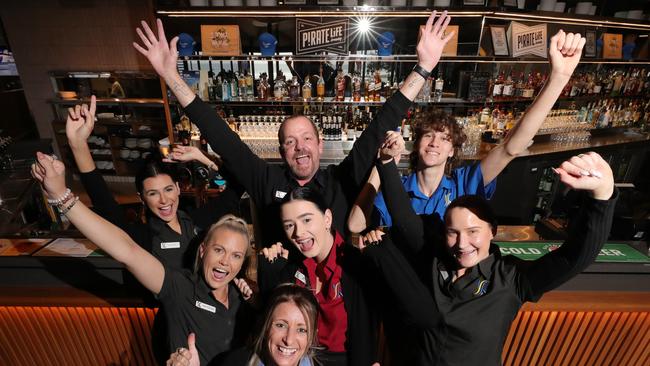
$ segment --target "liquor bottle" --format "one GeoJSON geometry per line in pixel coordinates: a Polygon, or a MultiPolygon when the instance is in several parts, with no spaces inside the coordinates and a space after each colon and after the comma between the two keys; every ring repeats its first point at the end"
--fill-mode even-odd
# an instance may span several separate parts
{"type": "Polygon", "coordinates": [[[286,84],[283,76],[279,76],[275,81],[273,91],[274,98],[277,100],[282,100],[284,97],[286,93],[286,84]]]}
{"type": "Polygon", "coordinates": [[[245,75],[241,73],[240,72],[237,78],[238,82],[238,95],[239,95],[241,99],[245,99],[246,95],[247,97],[247,92],[246,79],[245,75]]]}
{"type": "Polygon", "coordinates": [[[533,98],[534,96],[535,85],[534,78],[532,73],[533,72],[529,73],[527,82],[522,95],[525,98],[533,98]]]}
{"type": "Polygon", "coordinates": [[[514,94],[514,88],[513,73],[511,73],[506,79],[503,84],[502,93],[502,99],[506,100],[511,99],[513,98],[514,94]]]}
{"type": "Polygon", "coordinates": [[[289,86],[289,98],[294,101],[299,99],[301,95],[301,87],[297,76],[293,75],[291,83],[289,86]]]}
{"type": "Polygon", "coordinates": [[[357,101],[357,102],[361,100],[361,78],[358,73],[355,72],[352,77],[352,97],[353,101],[357,101]]]}
{"type": "Polygon", "coordinates": [[[230,96],[231,100],[237,100],[238,98],[238,91],[239,87],[237,75],[232,72],[230,74],[229,87],[230,85],[230,96]]]}
{"type": "Polygon", "coordinates": [[[213,102],[216,101],[216,87],[212,78],[209,77],[208,80],[208,99],[213,102]]]}
{"type": "Polygon", "coordinates": [[[323,101],[325,96],[325,82],[323,76],[323,69],[321,65],[319,77],[316,87],[317,94],[317,98],[319,101],[323,101]]]}
{"type": "Polygon", "coordinates": [[[223,98],[223,88],[221,75],[216,77],[215,88],[215,99],[220,100],[224,99],[223,98]]]}
{"type": "Polygon", "coordinates": [[[304,79],[305,81],[302,87],[302,95],[303,101],[309,101],[311,100],[312,90],[312,84],[311,84],[309,79],[309,75],[306,75],[304,79]]]}
{"type": "Polygon", "coordinates": [[[498,76],[494,82],[492,89],[492,97],[495,99],[499,99],[502,95],[503,88],[504,82],[504,77],[503,72],[500,72],[498,76]]]}
{"type": "Polygon", "coordinates": [[[438,78],[436,79],[434,84],[433,99],[434,102],[441,102],[442,97],[443,93],[444,81],[441,77],[440,73],[438,73],[438,78]]]}
{"type": "Polygon", "coordinates": [[[247,72],[246,73],[245,77],[246,93],[247,99],[251,100],[254,99],[254,79],[252,74],[247,72]]]}
{"type": "Polygon", "coordinates": [[[221,82],[222,88],[222,100],[225,101],[231,100],[231,91],[230,84],[227,78],[224,78],[222,84],[221,82]]]}
{"type": "Polygon", "coordinates": [[[337,75],[335,79],[335,99],[338,101],[344,101],[345,99],[346,80],[344,75],[342,69],[338,68],[337,75]]]}
{"type": "Polygon", "coordinates": [[[258,90],[258,98],[261,100],[267,100],[269,95],[269,89],[270,87],[267,80],[267,74],[263,72],[260,76],[261,79],[259,83],[257,88],[258,90]]]}
{"type": "Polygon", "coordinates": [[[381,92],[383,84],[379,70],[376,70],[374,74],[374,81],[373,96],[373,100],[376,101],[381,101],[381,92]]]}

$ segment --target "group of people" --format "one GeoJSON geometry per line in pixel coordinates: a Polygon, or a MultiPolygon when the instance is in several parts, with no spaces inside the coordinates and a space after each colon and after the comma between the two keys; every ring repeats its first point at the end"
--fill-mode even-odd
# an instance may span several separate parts
{"type": "Polygon", "coordinates": [[[523,153],[557,99],[579,61],[585,41],[579,34],[559,32],[551,38],[549,50],[551,73],[546,85],[508,136],[480,162],[447,172],[448,164],[465,139],[463,132],[451,116],[438,112],[424,118],[415,130],[416,139],[411,157],[412,174],[401,179],[396,164],[404,144],[395,130],[438,61],[451,34],[444,34],[451,17],[433,12],[423,29],[417,46],[418,63],[396,94],[387,100],[341,164],[319,167],[323,144],[317,127],[307,116],[291,116],[282,123],[278,136],[283,165],[273,165],[256,156],[216,113],[190,90],[177,71],[176,36],[168,43],[160,19],[155,33],[145,22],[136,30],[141,41],[133,46],[147,58],[223,162],[219,166],[194,147],[176,147],[170,159],[177,161],[197,161],[228,176],[229,186],[219,197],[190,213],[179,210],[180,185],[161,162],[149,162],[136,178],[136,190],[147,209],[146,223],[129,224],[96,168],[86,142],[94,126],[95,101],[69,109],[66,132],[83,183],[94,205],[91,211],[66,187],[64,163],[40,152],[31,170],[53,205],[72,222],[79,231],[127,268],[159,301],[166,365],[372,365],[379,361],[380,327],[383,322],[393,364],[404,364],[406,358],[419,365],[473,364],[500,364],[501,349],[510,324],[521,305],[562,284],[591,264],[608,235],[616,196],[610,167],[596,152],[575,156],[556,169],[561,181],[570,188],[587,191],[582,211],[573,221],[567,241],[559,249],[531,263],[501,255],[492,240],[498,226],[486,200],[496,189],[496,178],[511,160],[523,153]],[[242,192],[247,192],[263,217],[257,243],[257,286],[252,286],[243,276],[246,259],[253,254],[247,222],[235,215],[242,192]],[[351,233],[362,233],[358,241],[351,242],[351,233]],[[388,233],[372,229],[383,224],[388,233]],[[403,345],[410,341],[406,356],[403,345]]]}

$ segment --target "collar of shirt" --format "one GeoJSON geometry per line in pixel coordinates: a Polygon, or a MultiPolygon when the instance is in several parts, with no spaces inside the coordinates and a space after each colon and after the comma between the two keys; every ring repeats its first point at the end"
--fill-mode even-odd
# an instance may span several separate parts
{"type": "Polygon", "coordinates": [[[196,273],[198,274],[193,274],[194,284],[194,301],[201,300],[212,299],[214,303],[224,310],[229,311],[236,308],[240,301],[239,292],[236,288],[232,283],[232,282],[228,284],[228,308],[213,296],[212,291],[203,277],[200,273],[196,273]]]}
{"type": "MultiPolygon", "coordinates": [[[[312,184],[317,184],[318,188],[322,189],[327,186],[327,175],[322,169],[318,169],[315,174],[310,181],[305,184],[305,186],[312,184]]],[[[291,184],[292,188],[295,188],[299,186],[297,182],[295,177],[291,171],[287,166],[284,172],[287,179],[291,184]]]]}
{"type": "MultiPolygon", "coordinates": [[[[150,226],[154,232],[159,233],[165,230],[172,230],[167,223],[154,214],[148,214],[146,219],[150,221],[150,226]]],[[[181,210],[177,210],[177,215],[181,229],[182,230],[186,225],[183,224],[189,224],[189,227],[193,227],[193,222],[190,216],[181,210]]],[[[191,238],[195,233],[188,233],[182,232],[181,235],[190,235],[191,238]]]]}
{"type": "Polygon", "coordinates": [[[419,188],[416,173],[411,173],[406,179],[404,183],[405,188],[408,193],[417,198],[425,200],[428,200],[436,195],[436,194],[441,188],[446,191],[453,189],[453,183],[451,179],[447,175],[443,175],[442,179],[439,185],[430,197],[422,193],[419,188]]]}
{"type": "MultiPolygon", "coordinates": [[[[298,365],[299,366],[312,366],[312,364],[309,358],[310,357],[302,357],[298,365]]],[[[265,365],[260,359],[259,362],[255,365],[258,366],[265,366],[265,365]]]]}
{"type": "Polygon", "coordinates": [[[444,289],[444,292],[449,296],[463,300],[467,300],[485,294],[489,285],[489,281],[492,277],[492,268],[496,258],[495,257],[499,256],[498,249],[495,245],[490,244],[490,255],[475,266],[467,269],[463,276],[453,281],[454,275],[453,271],[448,270],[442,260],[438,262],[438,281],[440,281],[440,288],[444,289]]]}
{"type": "Polygon", "coordinates": [[[307,270],[309,277],[310,283],[314,286],[316,282],[316,277],[312,278],[312,274],[317,275],[322,274],[323,278],[321,278],[321,289],[329,290],[329,284],[332,279],[337,273],[341,272],[341,266],[339,265],[340,259],[343,255],[344,241],[341,235],[335,230],[334,238],[334,242],[326,260],[321,264],[317,263],[315,258],[306,258],[303,260],[303,264],[307,270]]]}

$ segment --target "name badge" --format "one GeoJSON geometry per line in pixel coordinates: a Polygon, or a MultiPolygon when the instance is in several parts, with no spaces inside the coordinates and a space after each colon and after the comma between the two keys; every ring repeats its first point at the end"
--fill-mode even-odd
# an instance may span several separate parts
{"type": "Polygon", "coordinates": [[[214,313],[216,313],[216,307],[212,306],[208,304],[203,303],[197,300],[195,304],[195,306],[201,309],[214,313]]]}
{"type": "Polygon", "coordinates": [[[306,277],[305,276],[302,272],[298,271],[296,271],[295,276],[295,278],[301,282],[306,285],[307,283],[306,277]]]}
{"type": "Polygon", "coordinates": [[[180,242],[161,242],[160,245],[161,249],[177,249],[181,247],[180,242]]]}
{"type": "Polygon", "coordinates": [[[287,193],[282,191],[276,191],[275,193],[275,197],[281,199],[285,197],[287,193]]]}

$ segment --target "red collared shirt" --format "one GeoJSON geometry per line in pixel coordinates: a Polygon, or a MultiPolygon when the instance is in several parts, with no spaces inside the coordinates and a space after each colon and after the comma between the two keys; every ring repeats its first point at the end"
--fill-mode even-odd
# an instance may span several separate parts
{"type": "MultiPolygon", "coordinates": [[[[321,312],[318,319],[318,338],[320,345],[327,347],[328,351],[333,352],[346,352],[345,345],[347,326],[347,314],[344,304],[342,285],[341,283],[342,271],[340,264],[343,254],[344,240],[337,231],[334,238],[334,243],[328,256],[323,263],[317,263],[315,258],[306,258],[303,262],[310,283],[313,289],[319,277],[321,284],[320,292],[315,294],[317,300],[321,308],[321,312]]],[[[301,275],[296,274],[296,282],[301,285],[306,285],[300,279],[301,275]]]]}

